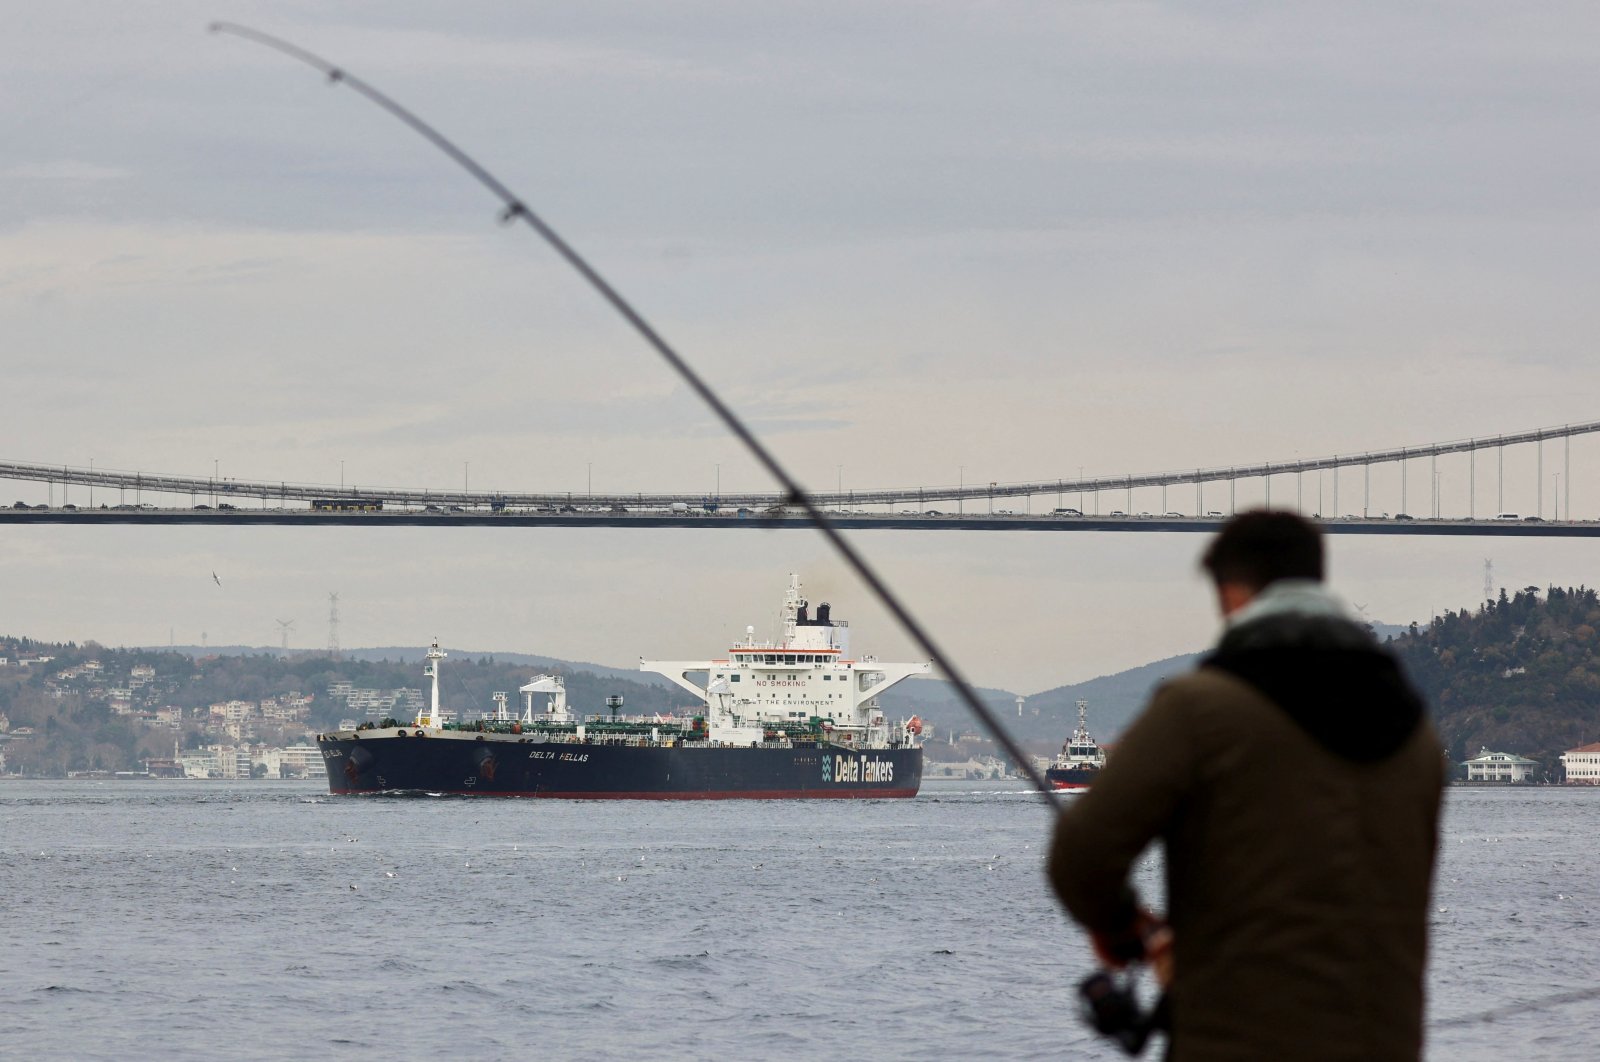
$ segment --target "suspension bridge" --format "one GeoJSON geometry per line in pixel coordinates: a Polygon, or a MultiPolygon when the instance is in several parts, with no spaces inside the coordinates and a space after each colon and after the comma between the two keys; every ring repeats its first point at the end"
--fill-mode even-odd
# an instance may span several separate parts
{"type": "MultiPolygon", "coordinates": [[[[813,497],[843,528],[921,530],[1205,531],[1238,508],[1240,485],[1251,487],[1249,504],[1296,509],[1322,522],[1332,533],[1573,536],[1600,535],[1600,521],[1572,518],[1571,439],[1600,432],[1600,421],[1427,444],[1256,464],[1044,480],[814,492],[813,497]],[[1535,504],[1532,512],[1507,512],[1505,454],[1513,446],[1535,450],[1535,504]],[[1440,489],[1440,458],[1466,463],[1466,511],[1446,513],[1440,489]],[[1548,443],[1560,443],[1553,488],[1546,514],[1545,464],[1548,443]],[[1413,512],[1411,480],[1425,461],[1426,511],[1413,512]],[[1397,481],[1374,501],[1373,469],[1396,465],[1397,481]],[[1492,461],[1492,490],[1480,491],[1479,455],[1492,461]],[[1306,474],[1313,474],[1315,497],[1307,504],[1306,474]]],[[[201,477],[69,465],[0,462],[0,480],[46,484],[47,502],[0,508],[0,523],[330,525],[358,526],[409,525],[683,527],[805,527],[808,523],[777,493],[688,494],[655,492],[593,493],[562,491],[502,492],[201,477]]]]}

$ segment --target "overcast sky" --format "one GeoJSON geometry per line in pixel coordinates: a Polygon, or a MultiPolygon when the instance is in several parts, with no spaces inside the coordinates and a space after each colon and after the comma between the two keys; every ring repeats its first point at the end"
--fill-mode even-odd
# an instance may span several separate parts
{"type": "MultiPolygon", "coordinates": [[[[429,147],[355,94],[260,46],[203,32],[218,17],[284,36],[353,70],[432,120],[509,183],[613,279],[815,488],[857,488],[1143,472],[1345,453],[1600,419],[1595,359],[1600,13],[1588,4],[777,3],[50,3],[7,2],[0,44],[0,459],[258,479],[556,491],[749,491],[771,487],[648,351],[529,232],[495,225],[493,201],[429,147]]],[[[896,658],[909,650],[812,537],[800,533],[8,529],[0,556],[0,631],[43,638],[277,644],[276,619],[295,619],[292,646],[327,643],[327,592],[340,591],[344,645],[444,643],[606,662],[711,654],[750,623],[768,631],[789,570],[854,622],[856,648],[896,658]]],[[[978,681],[1029,692],[1203,646],[1216,630],[1189,536],[867,533],[858,537],[978,681]]],[[[1571,543],[1342,539],[1333,544],[1335,582],[1376,619],[1401,623],[1477,602],[1488,556],[1502,585],[1596,582],[1592,548],[1571,543]]],[[[1565,454],[1549,445],[1538,496],[1533,448],[1508,451],[1505,508],[1550,515],[1565,454]]],[[[1600,439],[1571,445],[1573,514],[1600,517],[1600,439]]],[[[1466,510],[1467,461],[1440,463],[1444,510],[1466,510]]],[[[1399,511],[1398,472],[1374,471],[1374,509],[1399,511]]],[[[1493,458],[1478,460],[1478,512],[1499,504],[1493,458]]],[[[1307,510],[1334,511],[1327,477],[1298,484],[1307,510]]],[[[1429,468],[1414,462],[1408,509],[1428,512],[1429,468]]],[[[1340,510],[1360,510],[1358,474],[1341,481],[1340,510]]],[[[12,484],[16,499],[44,501],[43,485],[12,484]]],[[[1173,491],[1169,507],[1192,509],[1193,488],[1173,491]]]]}

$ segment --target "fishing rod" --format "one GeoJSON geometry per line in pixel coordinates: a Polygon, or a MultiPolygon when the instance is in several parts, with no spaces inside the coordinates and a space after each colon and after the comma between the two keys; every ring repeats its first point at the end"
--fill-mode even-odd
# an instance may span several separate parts
{"type": "Polygon", "coordinates": [[[286,40],[232,22],[213,22],[209,31],[233,35],[265,46],[317,69],[333,84],[344,84],[392,115],[454,161],[502,202],[501,222],[507,224],[520,220],[529,226],[599,294],[654,349],[781,486],[784,504],[799,507],[837,553],[955,688],[959,698],[1051,805],[1058,806],[1056,794],[943,650],[861,554],[845,538],[812,497],[699,374],[609,282],[505,184],[429,124],[379,90],[351,73],[286,40]]]}

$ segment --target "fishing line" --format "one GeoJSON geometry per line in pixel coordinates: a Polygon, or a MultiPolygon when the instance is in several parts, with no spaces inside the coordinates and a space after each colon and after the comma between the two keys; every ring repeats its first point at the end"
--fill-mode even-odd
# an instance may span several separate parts
{"type": "Polygon", "coordinates": [[[230,34],[261,44],[317,69],[333,84],[344,84],[395,117],[458,164],[502,202],[501,221],[508,224],[520,220],[528,225],[614,308],[700,398],[781,486],[785,504],[799,507],[837,553],[955,688],[959,698],[1052,806],[1058,799],[1047,782],[921,623],[917,621],[863,556],[853,547],[800,484],[709,385],[608,281],[501,181],[425,121],[360,78],[287,41],[235,23],[217,21],[209,26],[212,32],[230,34]]]}

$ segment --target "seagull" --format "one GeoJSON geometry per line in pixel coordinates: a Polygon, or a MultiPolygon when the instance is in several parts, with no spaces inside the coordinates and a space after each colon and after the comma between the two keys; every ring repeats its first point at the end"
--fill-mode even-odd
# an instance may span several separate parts
{"type": "Polygon", "coordinates": [[[214,581],[219,587],[222,585],[220,579],[215,571],[211,573],[214,581]]]}

